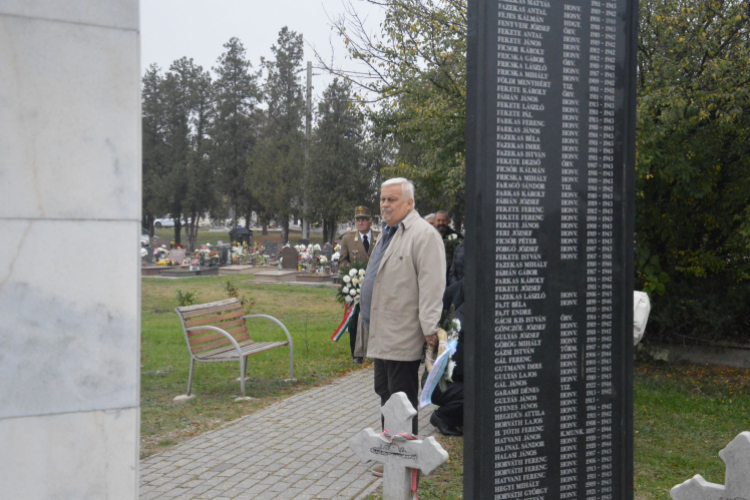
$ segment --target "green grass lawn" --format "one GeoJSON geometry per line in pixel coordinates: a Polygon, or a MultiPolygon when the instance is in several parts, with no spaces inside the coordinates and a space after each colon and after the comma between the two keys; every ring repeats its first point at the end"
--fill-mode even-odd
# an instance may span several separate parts
{"type": "MultiPolygon", "coordinates": [[[[288,349],[278,348],[249,357],[248,375],[252,380],[246,383],[247,395],[258,399],[239,403],[233,400],[240,395],[238,362],[196,364],[193,391],[198,397],[184,403],[172,403],[173,398],[186,392],[190,359],[179,319],[174,310],[177,304],[174,294],[177,289],[198,292],[198,303],[227,299],[224,287],[227,277],[174,279],[146,278],[142,280],[142,317],[141,456],[145,457],[164,450],[184,440],[242,416],[294,393],[327,382],[354,369],[346,336],[338,344],[329,340],[343,313],[342,306],[335,301],[335,288],[323,287],[257,284],[245,281],[247,277],[233,277],[231,281],[239,291],[255,301],[251,313],[265,313],[276,317],[287,326],[294,340],[295,376],[299,381],[292,383],[282,382],[289,377],[288,349]]],[[[283,331],[269,321],[254,320],[251,336],[256,340],[285,339],[283,331]]]]}

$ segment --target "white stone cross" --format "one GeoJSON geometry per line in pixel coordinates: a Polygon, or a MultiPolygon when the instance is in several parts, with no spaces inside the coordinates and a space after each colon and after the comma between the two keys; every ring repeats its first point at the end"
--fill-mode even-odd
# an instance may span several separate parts
{"type": "MultiPolygon", "coordinates": [[[[396,440],[392,442],[371,429],[367,427],[350,440],[350,449],[363,461],[373,460],[384,464],[383,489],[383,500],[409,500],[411,496],[412,469],[420,469],[425,475],[430,473],[449,458],[448,454],[432,436],[422,440],[396,440]]],[[[417,413],[403,392],[393,394],[381,409],[385,422],[385,428],[394,436],[403,433],[411,434],[412,430],[412,419],[417,413]]]]}
{"type": "Polygon", "coordinates": [[[696,475],[689,480],[672,488],[670,493],[673,500],[743,500],[750,499],[750,431],[741,433],[718,454],[725,463],[725,485],[707,482],[701,475],[696,475]]]}

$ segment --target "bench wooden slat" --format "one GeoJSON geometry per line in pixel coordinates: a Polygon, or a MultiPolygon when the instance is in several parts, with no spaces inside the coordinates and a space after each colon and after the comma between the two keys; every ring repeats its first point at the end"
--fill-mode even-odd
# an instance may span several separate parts
{"type": "Polygon", "coordinates": [[[242,307],[236,299],[230,299],[230,302],[226,304],[217,305],[210,307],[184,312],[180,311],[180,313],[184,319],[194,318],[195,317],[204,316],[225,311],[237,310],[242,307]]]}
{"type": "Polygon", "coordinates": [[[223,321],[241,317],[245,314],[243,310],[239,309],[225,314],[216,314],[202,318],[194,319],[186,321],[185,325],[188,329],[196,326],[208,325],[217,326],[219,321],[223,321]]]}
{"type": "MultiPolygon", "coordinates": [[[[283,342],[258,342],[240,348],[244,357],[278,347],[288,345],[288,341],[283,342]]],[[[206,356],[202,356],[203,359],[211,359],[215,360],[220,359],[228,360],[233,359],[238,359],[236,351],[235,349],[230,351],[226,351],[214,353],[206,356]]]]}
{"type": "Polygon", "coordinates": [[[183,306],[176,308],[177,312],[181,314],[204,309],[216,306],[220,306],[235,303],[239,303],[238,298],[231,298],[209,303],[198,304],[187,306],[183,306]]]}
{"type": "MultiPolygon", "coordinates": [[[[224,330],[229,331],[233,327],[246,325],[244,317],[239,319],[222,323],[214,322],[209,326],[215,326],[224,330]]],[[[201,342],[200,338],[206,334],[210,333],[214,333],[215,331],[207,328],[203,329],[194,330],[187,333],[191,339],[191,345],[196,344],[201,342]]]]}
{"type": "MultiPolygon", "coordinates": [[[[225,348],[225,350],[233,350],[236,348],[234,346],[224,335],[218,334],[222,337],[215,341],[207,343],[199,344],[192,347],[192,350],[194,354],[202,353],[206,351],[213,350],[221,348],[225,348]]],[[[234,337],[236,341],[240,344],[244,342],[254,342],[245,335],[244,338],[240,338],[234,337]]]]}
{"type": "MultiPolygon", "coordinates": [[[[204,331],[210,335],[195,336],[191,338],[189,342],[194,352],[197,349],[193,346],[199,346],[215,340],[223,339],[227,345],[231,345],[231,342],[222,333],[207,329],[204,331]]],[[[230,333],[237,342],[242,342],[250,340],[249,335],[247,335],[246,327],[243,326],[239,335],[230,333]]]]}
{"type": "MultiPolygon", "coordinates": [[[[230,358],[239,359],[236,350],[233,345],[227,343],[226,345],[210,348],[212,349],[203,349],[200,354],[194,350],[195,355],[201,359],[206,359],[210,358],[216,354],[229,353],[230,358]]],[[[255,344],[254,340],[249,339],[242,341],[237,341],[241,349],[255,344]]]]}

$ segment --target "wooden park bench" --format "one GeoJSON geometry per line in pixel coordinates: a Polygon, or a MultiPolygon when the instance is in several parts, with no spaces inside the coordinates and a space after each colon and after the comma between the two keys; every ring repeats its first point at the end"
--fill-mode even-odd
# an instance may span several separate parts
{"type": "Polygon", "coordinates": [[[290,379],[293,379],[293,344],[291,336],[286,327],[276,318],[263,314],[245,315],[240,302],[235,297],[227,300],[175,308],[175,310],[181,319],[183,330],[191,357],[187,394],[189,398],[191,391],[195,362],[209,362],[240,361],[240,378],[242,397],[245,398],[245,382],[248,356],[278,347],[289,346],[290,379]],[[255,342],[250,337],[246,321],[250,318],[261,318],[270,320],[280,326],[286,334],[287,341],[255,342]]]}

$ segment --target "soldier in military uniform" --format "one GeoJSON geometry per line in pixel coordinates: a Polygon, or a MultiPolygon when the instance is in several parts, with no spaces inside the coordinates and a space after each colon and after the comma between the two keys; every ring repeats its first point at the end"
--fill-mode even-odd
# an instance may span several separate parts
{"type": "MultiPolygon", "coordinates": [[[[368,264],[370,256],[377,240],[378,234],[371,230],[372,222],[371,212],[368,207],[358,206],[355,210],[355,218],[356,230],[347,232],[341,239],[341,244],[339,263],[340,267],[350,266],[356,262],[365,266],[368,264]]],[[[358,364],[362,363],[362,356],[355,356],[355,349],[357,330],[357,324],[359,313],[357,312],[351,320],[349,329],[350,333],[350,346],[354,363],[358,364]]]]}

